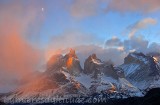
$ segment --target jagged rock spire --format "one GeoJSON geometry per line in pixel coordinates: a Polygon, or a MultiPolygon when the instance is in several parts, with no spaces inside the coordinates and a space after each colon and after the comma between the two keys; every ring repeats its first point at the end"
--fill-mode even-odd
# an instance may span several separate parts
{"type": "Polygon", "coordinates": [[[78,58],[76,54],[74,49],[71,48],[69,54],[69,56],[76,58],[78,58]]]}

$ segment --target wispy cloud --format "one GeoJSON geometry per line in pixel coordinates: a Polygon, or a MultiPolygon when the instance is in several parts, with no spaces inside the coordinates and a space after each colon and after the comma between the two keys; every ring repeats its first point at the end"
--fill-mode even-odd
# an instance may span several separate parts
{"type": "Polygon", "coordinates": [[[150,26],[150,25],[154,25],[157,24],[157,20],[152,18],[145,18],[129,26],[127,29],[130,30],[129,37],[133,37],[138,30],[144,29],[150,26]]]}

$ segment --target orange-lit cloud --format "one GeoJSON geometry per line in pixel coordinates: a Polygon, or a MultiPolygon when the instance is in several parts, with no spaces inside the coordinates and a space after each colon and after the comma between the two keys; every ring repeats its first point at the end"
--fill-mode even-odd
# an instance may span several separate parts
{"type": "Polygon", "coordinates": [[[152,18],[145,18],[141,20],[132,25],[129,26],[130,34],[129,32],[129,37],[133,37],[138,30],[147,28],[148,26],[157,24],[157,20],[152,18]]]}
{"type": "MultiPolygon", "coordinates": [[[[37,70],[39,66],[41,57],[41,53],[38,49],[33,47],[25,38],[26,36],[26,32],[31,23],[35,22],[35,21],[37,14],[38,11],[37,11],[36,7],[32,6],[24,7],[23,2],[20,1],[12,2],[13,1],[2,4],[0,4],[0,51],[0,80],[4,83],[0,82],[0,91],[4,89],[5,85],[8,86],[8,84],[14,81],[14,80],[11,79],[18,79],[22,78],[27,75],[37,70]]],[[[12,84],[10,84],[11,86],[9,87],[12,87],[12,84]]]]}
{"type": "Polygon", "coordinates": [[[36,65],[38,64],[39,56],[39,52],[31,46],[30,45],[26,43],[26,41],[21,38],[22,37],[17,34],[19,33],[11,33],[11,35],[1,36],[0,37],[0,50],[1,48],[0,54],[1,58],[0,63],[0,67],[1,71],[8,71],[10,73],[17,74],[15,75],[23,76],[28,73],[30,73],[33,69],[36,70],[36,65]]]}

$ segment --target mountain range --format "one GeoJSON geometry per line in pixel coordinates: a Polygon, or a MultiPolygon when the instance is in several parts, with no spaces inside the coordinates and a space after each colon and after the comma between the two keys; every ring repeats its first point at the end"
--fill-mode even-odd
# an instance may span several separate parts
{"type": "Polygon", "coordinates": [[[14,100],[16,103],[20,99],[31,99],[48,98],[53,98],[57,96],[70,98],[77,97],[87,97],[91,96],[95,94],[110,94],[106,97],[111,98],[120,98],[137,97],[141,97],[146,94],[146,90],[158,87],[160,87],[160,65],[159,60],[160,56],[153,53],[148,54],[144,54],[140,52],[132,52],[127,55],[124,59],[124,63],[122,65],[114,66],[112,62],[108,62],[102,61],[95,55],[97,54],[92,54],[86,59],[84,63],[84,67],[81,67],[79,58],[76,54],[75,50],[71,49],[68,53],[64,55],[60,54],[53,55],[48,61],[46,65],[46,69],[43,73],[38,73],[32,81],[27,83],[14,91],[1,95],[0,99],[6,101],[14,100]]]}

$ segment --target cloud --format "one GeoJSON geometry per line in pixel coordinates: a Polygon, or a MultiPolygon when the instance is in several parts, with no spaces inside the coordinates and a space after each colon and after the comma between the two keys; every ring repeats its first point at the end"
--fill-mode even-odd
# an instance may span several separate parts
{"type": "MultiPolygon", "coordinates": [[[[108,39],[105,44],[106,48],[101,51],[104,53],[99,53],[98,51],[98,55],[102,58],[100,59],[111,59],[115,65],[119,65],[123,63],[124,58],[131,52],[137,51],[135,52],[141,52],[145,54],[160,54],[160,44],[155,42],[151,43],[149,43],[149,41],[144,38],[146,37],[140,36],[134,36],[132,37],[122,41],[121,39],[117,38],[116,37],[116,42],[114,38],[114,41],[112,37],[112,39],[108,39]],[[111,46],[109,46],[108,42],[111,43],[111,46]],[[118,48],[122,48],[122,50],[120,49],[118,48]],[[117,43],[118,41],[118,45],[117,43]]],[[[95,53],[97,50],[96,48],[95,53]]]]}
{"type": "Polygon", "coordinates": [[[96,15],[98,11],[99,5],[97,0],[74,0],[72,4],[71,3],[70,11],[71,15],[76,18],[81,19],[85,17],[92,16],[96,15]]]}
{"type": "Polygon", "coordinates": [[[122,13],[136,12],[144,14],[150,14],[148,13],[158,12],[156,11],[160,10],[160,4],[159,0],[73,0],[71,5],[69,5],[69,13],[75,18],[82,19],[88,17],[97,15],[101,13],[115,12],[122,13]]]}
{"type": "Polygon", "coordinates": [[[23,39],[17,34],[19,33],[11,33],[11,35],[7,36],[0,36],[0,50],[1,48],[0,55],[0,59],[1,57],[0,64],[0,68],[1,72],[6,71],[11,74],[21,76],[19,77],[26,75],[28,73],[32,72],[33,69],[35,71],[37,69],[36,67],[39,61],[37,60],[40,60],[39,57],[40,56],[38,50],[37,50],[31,46],[23,39]]]}
{"type": "Polygon", "coordinates": [[[46,60],[50,58],[51,55],[52,57],[52,54],[56,53],[60,53],[63,51],[61,50],[68,49],[73,48],[73,47],[81,45],[86,45],[96,43],[98,44],[98,37],[97,37],[93,34],[89,34],[87,33],[74,30],[75,31],[71,30],[70,31],[66,31],[59,35],[56,35],[51,38],[53,39],[51,39],[47,49],[46,50],[46,60]]]}
{"type": "Polygon", "coordinates": [[[112,37],[112,38],[106,41],[105,43],[106,47],[115,47],[120,46],[118,47],[122,46],[122,44],[121,40],[117,37],[112,37]]]}
{"type": "Polygon", "coordinates": [[[106,62],[111,60],[115,65],[119,65],[123,63],[123,60],[126,55],[126,53],[116,48],[103,48],[99,46],[95,45],[80,45],[82,46],[77,46],[73,48],[77,50],[76,51],[77,55],[80,60],[82,67],[84,66],[84,62],[89,56],[90,55],[94,53],[96,54],[99,59],[101,59],[101,60],[106,62]]]}
{"type": "Polygon", "coordinates": [[[152,42],[148,48],[149,52],[156,52],[160,54],[160,43],[157,43],[153,42],[153,44],[152,42]]]}
{"type": "Polygon", "coordinates": [[[111,0],[109,4],[108,3],[107,11],[116,11],[122,13],[130,12],[134,12],[149,13],[154,12],[160,10],[160,4],[159,0],[111,0]]]}
{"type": "Polygon", "coordinates": [[[32,72],[36,71],[39,67],[41,59],[41,55],[40,50],[34,47],[25,39],[26,37],[26,32],[31,24],[31,23],[35,23],[35,20],[37,16],[37,12],[38,12],[34,4],[27,7],[24,7],[23,2],[14,2],[10,1],[5,3],[0,4],[0,52],[0,81],[0,91],[4,92],[9,90],[17,85],[14,81],[21,79],[32,72]],[[10,88],[7,87],[12,87],[10,88]]]}
{"type": "Polygon", "coordinates": [[[149,44],[149,41],[145,40],[146,39],[142,36],[134,36],[130,38],[122,41],[122,40],[117,37],[116,37],[106,40],[105,44],[105,48],[107,52],[110,52],[105,56],[109,56],[107,55],[111,56],[110,60],[111,59],[116,65],[122,64],[125,56],[127,56],[128,53],[132,51],[136,51],[145,53],[149,52],[148,48],[149,44]],[[113,59],[112,56],[112,55],[109,54],[114,54],[114,55],[116,59],[115,61],[113,56],[113,59]]]}
{"type": "Polygon", "coordinates": [[[150,26],[150,25],[154,25],[157,24],[157,20],[156,20],[152,18],[145,18],[141,20],[132,25],[131,24],[128,28],[129,31],[130,29],[129,37],[133,37],[137,31],[142,30],[140,29],[144,29],[150,26]]]}
{"type": "Polygon", "coordinates": [[[131,39],[124,40],[123,44],[124,42],[124,47],[127,52],[130,52],[128,51],[133,50],[146,53],[147,47],[148,49],[149,41],[145,40],[146,39],[142,36],[135,36],[133,37],[129,38],[131,39]]]}
{"type": "Polygon", "coordinates": [[[140,36],[134,36],[130,38],[123,41],[121,39],[117,38],[115,39],[119,41],[118,42],[119,43],[121,44],[117,44],[117,42],[118,41],[116,41],[112,39],[108,39],[105,44],[106,47],[104,48],[117,48],[117,49],[121,47],[124,49],[120,51],[124,51],[126,53],[130,53],[128,52],[133,51],[142,52],[146,54],[151,52],[155,52],[160,53],[160,44],[155,42],[151,43],[149,43],[149,41],[144,38],[146,37],[140,36]],[[109,47],[107,46],[109,46],[108,42],[112,43],[113,44],[109,47]]]}

